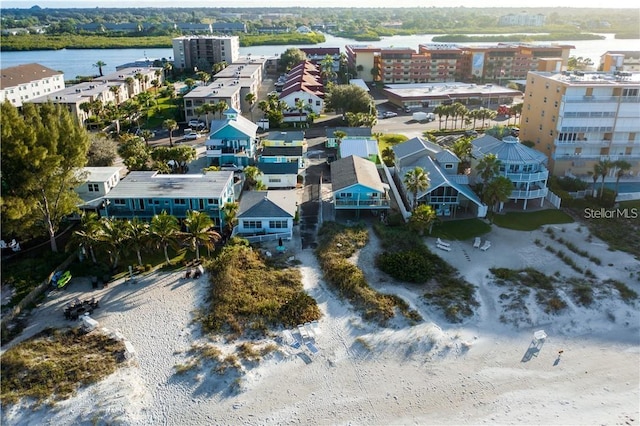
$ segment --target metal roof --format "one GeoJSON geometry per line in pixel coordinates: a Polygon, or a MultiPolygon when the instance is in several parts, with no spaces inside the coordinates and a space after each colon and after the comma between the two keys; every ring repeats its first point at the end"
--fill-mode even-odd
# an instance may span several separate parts
{"type": "Polygon", "coordinates": [[[130,198],[215,198],[220,196],[228,186],[232,185],[234,173],[230,171],[217,171],[204,174],[188,174],[182,175],[160,174],[155,171],[135,171],[130,173],[124,178],[104,197],[110,199],[121,198],[125,199],[130,198]]]}
{"type": "Polygon", "coordinates": [[[500,140],[486,134],[481,137],[477,138],[472,141],[473,149],[473,153],[475,157],[482,157],[491,154],[495,154],[498,159],[503,163],[516,163],[537,164],[546,163],[547,159],[546,155],[534,149],[528,147],[520,143],[518,138],[508,136],[500,140]]]}
{"type": "Polygon", "coordinates": [[[280,175],[293,174],[297,175],[298,171],[298,166],[297,162],[272,163],[260,162],[257,165],[258,169],[264,174],[271,175],[280,175]]]}

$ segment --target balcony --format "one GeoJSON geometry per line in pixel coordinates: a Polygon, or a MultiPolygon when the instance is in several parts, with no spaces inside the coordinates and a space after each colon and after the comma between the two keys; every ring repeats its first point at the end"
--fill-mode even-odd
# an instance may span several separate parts
{"type": "Polygon", "coordinates": [[[513,190],[509,198],[512,199],[528,199],[541,198],[546,196],[548,192],[548,188],[541,188],[543,189],[529,190],[530,191],[522,190],[513,190]]]}
{"type": "Polygon", "coordinates": [[[548,178],[548,174],[549,174],[548,170],[543,170],[545,171],[530,173],[508,173],[504,175],[513,182],[531,182],[544,181],[548,178]]]}
{"type": "Polygon", "coordinates": [[[370,199],[364,200],[342,199],[335,199],[334,205],[336,208],[382,208],[386,209],[390,207],[389,199],[370,199]]]}

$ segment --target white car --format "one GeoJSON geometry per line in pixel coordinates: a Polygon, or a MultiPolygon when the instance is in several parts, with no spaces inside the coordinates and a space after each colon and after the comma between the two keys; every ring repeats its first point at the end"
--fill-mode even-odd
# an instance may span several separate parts
{"type": "Polygon", "coordinates": [[[383,118],[389,118],[396,117],[398,114],[395,112],[391,111],[387,111],[383,113],[383,118]]]}
{"type": "Polygon", "coordinates": [[[184,137],[185,140],[194,140],[199,139],[201,135],[199,133],[195,132],[190,132],[192,133],[185,134],[184,137]]]}
{"type": "Polygon", "coordinates": [[[203,128],[205,127],[205,123],[201,121],[197,120],[191,120],[188,122],[188,126],[190,127],[197,128],[203,128]]]}
{"type": "Polygon", "coordinates": [[[223,171],[243,172],[243,167],[232,163],[225,163],[220,166],[220,170],[223,171]]]}

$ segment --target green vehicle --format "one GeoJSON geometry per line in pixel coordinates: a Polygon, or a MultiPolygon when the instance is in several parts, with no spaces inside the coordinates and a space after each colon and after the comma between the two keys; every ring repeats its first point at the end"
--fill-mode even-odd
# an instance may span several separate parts
{"type": "Polygon", "coordinates": [[[51,280],[51,285],[55,288],[61,289],[63,288],[68,284],[72,277],[71,273],[67,270],[68,271],[59,271],[55,273],[51,280]]]}

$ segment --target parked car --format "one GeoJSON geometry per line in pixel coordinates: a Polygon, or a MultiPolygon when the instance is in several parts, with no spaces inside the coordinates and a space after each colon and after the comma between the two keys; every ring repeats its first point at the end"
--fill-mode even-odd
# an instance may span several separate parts
{"type": "Polygon", "coordinates": [[[191,127],[195,128],[200,129],[204,128],[206,125],[204,122],[197,120],[191,120],[188,122],[188,126],[191,127]]]}
{"type": "Polygon", "coordinates": [[[389,118],[396,117],[398,114],[396,112],[390,111],[388,111],[383,113],[382,118],[389,118]]]}
{"type": "Polygon", "coordinates": [[[220,170],[224,171],[228,171],[241,172],[243,169],[243,167],[232,163],[225,163],[220,166],[220,170]]]}
{"type": "Polygon", "coordinates": [[[195,140],[199,138],[200,138],[201,135],[199,133],[195,132],[190,132],[192,133],[185,134],[184,137],[185,140],[195,140]]]}

